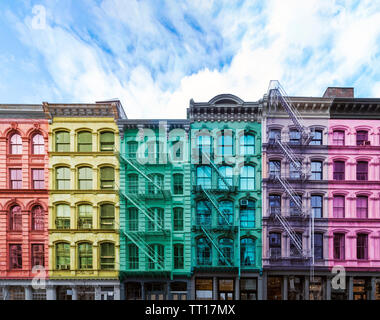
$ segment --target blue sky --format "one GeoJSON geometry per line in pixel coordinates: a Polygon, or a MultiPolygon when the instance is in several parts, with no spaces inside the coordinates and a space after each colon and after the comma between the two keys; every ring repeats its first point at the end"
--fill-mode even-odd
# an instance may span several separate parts
{"type": "Polygon", "coordinates": [[[121,100],[129,118],[184,118],[191,98],[197,101],[207,101],[219,93],[232,93],[247,101],[259,100],[267,90],[269,80],[278,78],[290,95],[321,96],[327,86],[354,86],[356,97],[380,97],[380,1],[270,0],[266,1],[240,0],[165,0],[0,0],[0,103],[87,102],[116,98],[121,100]]]}

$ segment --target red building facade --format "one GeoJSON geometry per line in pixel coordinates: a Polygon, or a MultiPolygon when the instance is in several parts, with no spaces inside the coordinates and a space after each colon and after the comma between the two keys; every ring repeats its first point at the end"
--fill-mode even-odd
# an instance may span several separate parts
{"type": "MultiPolygon", "coordinates": [[[[0,279],[19,280],[32,278],[37,274],[32,272],[33,267],[37,265],[48,266],[48,260],[48,122],[41,106],[37,105],[27,106],[8,106],[7,113],[2,114],[0,118],[0,279]]],[[[15,287],[15,291],[22,295],[32,294],[32,288],[25,288],[25,285],[15,281],[14,286],[21,285],[25,290],[19,290],[15,287]]],[[[0,286],[12,286],[11,282],[0,286]]],[[[7,294],[13,295],[12,291],[7,294]]]]}

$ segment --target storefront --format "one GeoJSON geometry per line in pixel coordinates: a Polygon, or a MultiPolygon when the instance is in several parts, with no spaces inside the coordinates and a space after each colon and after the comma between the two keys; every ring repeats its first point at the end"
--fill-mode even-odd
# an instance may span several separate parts
{"type": "Polygon", "coordinates": [[[267,281],[267,300],[282,300],[282,277],[278,276],[268,276],[267,281]]]}
{"type": "Polygon", "coordinates": [[[240,300],[257,300],[257,289],[258,283],[257,278],[243,278],[241,279],[240,280],[240,300]]]}

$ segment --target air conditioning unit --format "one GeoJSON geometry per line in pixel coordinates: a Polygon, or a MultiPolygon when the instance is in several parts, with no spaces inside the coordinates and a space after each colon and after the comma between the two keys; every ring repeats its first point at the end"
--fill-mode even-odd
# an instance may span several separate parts
{"type": "Polygon", "coordinates": [[[240,201],[240,206],[244,207],[248,206],[248,200],[243,200],[245,199],[241,200],[240,201]]]}
{"type": "Polygon", "coordinates": [[[58,270],[69,270],[70,269],[70,265],[58,265],[58,270]]]}
{"type": "Polygon", "coordinates": [[[369,146],[371,145],[371,142],[369,141],[364,141],[364,145],[369,146]]]}

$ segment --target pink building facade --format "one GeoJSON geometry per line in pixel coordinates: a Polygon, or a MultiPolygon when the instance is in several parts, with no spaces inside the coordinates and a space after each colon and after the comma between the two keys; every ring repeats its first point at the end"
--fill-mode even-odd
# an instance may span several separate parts
{"type": "Polygon", "coordinates": [[[380,189],[380,124],[379,115],[371,111],[372,99],[339,98],[334,100],[330,112],[331,116],[328,127],[328,209],[329,267],[341,266],[345,268],[346,278],[344,290],[331,287],[331,299],[376,300],[380,290],[380,189]]]}
{"type": "Polygon", "coordinates": [[[33,267],[38,265],[46,267],[45,275],[40,273],[41,276],[48,276],[48,177],[48,121],[45,117],[42,107],[38,105],[12,106],[1,108],[8,112],[1,114],[0,125],[0,280],[0,294],[7,299],[30,298],[35,295],[43,295],[47,293],[32,289],[30,279],[39,274],[32,272],[33,267]]]}

